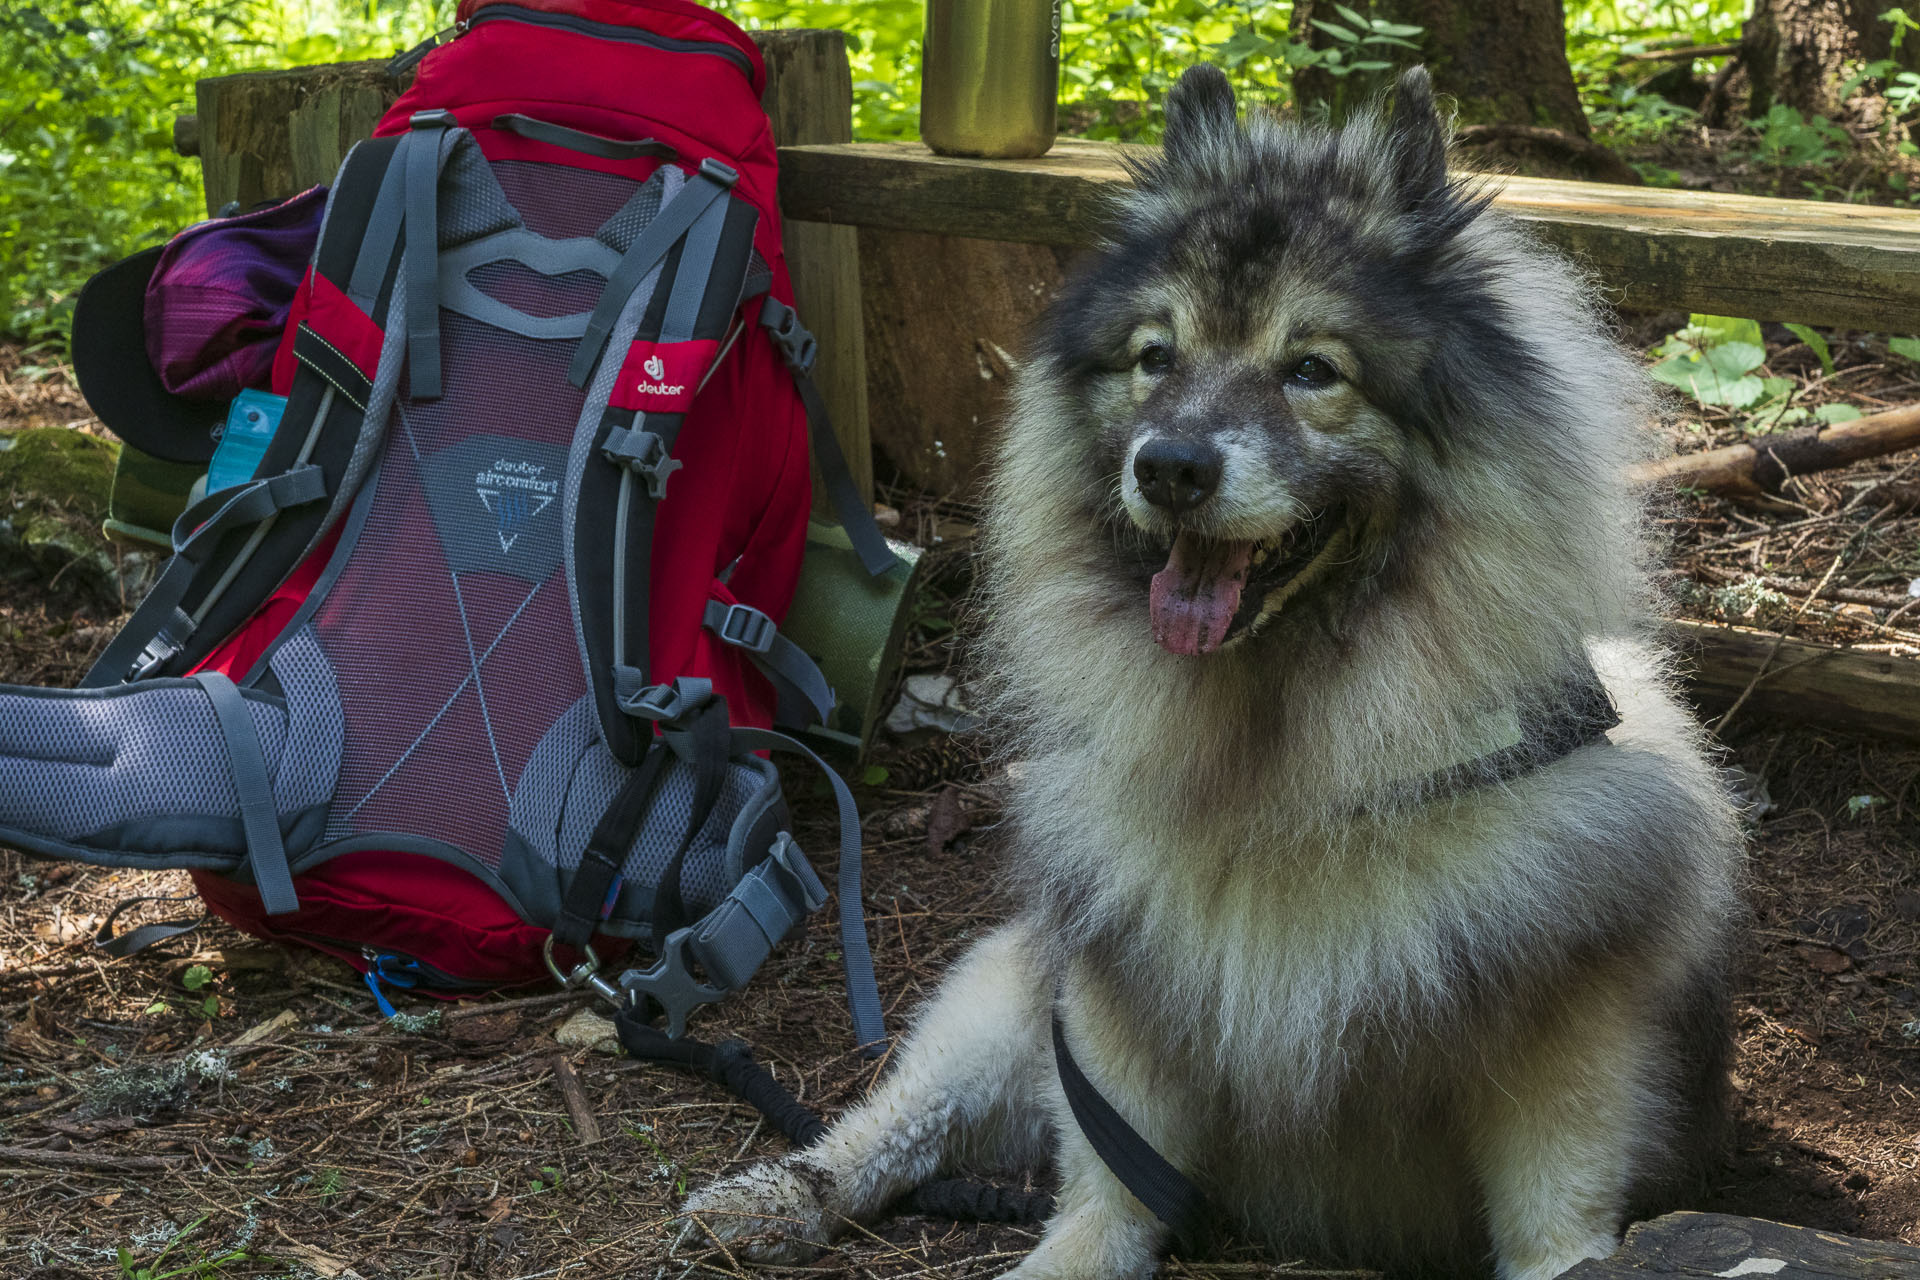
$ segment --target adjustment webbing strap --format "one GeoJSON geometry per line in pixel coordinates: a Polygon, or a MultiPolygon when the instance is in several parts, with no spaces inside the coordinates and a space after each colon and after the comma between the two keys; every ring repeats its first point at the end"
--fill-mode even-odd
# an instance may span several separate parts
{"type": "Polygon", "coordinates": [[[266,914],[279,915],[298,910],[299,904],[279,825],[278,814],[262,748],[247,702],[229,677],[218,671],[199,671],[189,677],[206,691],[225,742],[245,838],[248,863],[266,914]]]}
{"type": "Polygon", "coordinates": [[[766,330],[792,374],[805,409],[814,454],[831,503],[853,547],[871,576],[879,576],[898,564],[855,485],[831,423],[829,411],[810,375],[817,353],[817,341],[799,322],[794,308],[770,296],[763,302],[758,322],[766,330]]]}
{"type": "Polygon", "coordinates": [[[258,524],[284,510],[327,498],[323,468],[311,464],[210,494],[186,509],[176,520],[172,532],[174,554],[144,600],[78,685],[82,688],[101,688],[139,677],[181,650],[193,634],[198,623],[179,607],[223,538],[238,528],[258,524]]]}
{"type": "Polygon", "coordinates": [[[1209,1211],[1206,1197],[1196,1186],[1157,1152],[1119,1113],[1082,1072],[1068,1048],[1061,1019],[1056,1011],[1052,1019],[1052,1037],[1057,1070],[1068,1102],[1078,1126],[1108,1168],[1136,1199],[1168,1228],[1181,1254],[1197,1253],[1204,1237],[1209,1211]]]}
{"type": "Polygon", "coordinates": [[[728,767],[729,733],[727,702],[717,697],[700,708],[684,726],[669,732],[677,747],[695,773],[694,792],[686,827],[656,886],[650,912],[650,920],[654,955],[666,955],[666,937],[687,922],[681,884],[686,856],[710,817],[722,792],[728,767]]]}
{"type": "Polygon", "coordinates": [[[592,314],[569,368],[568,379],[577,387],[585,389],[606,346],[613,327],[634,291],[681,237],[709,207],[726,196],[738,176],[725,165],[710,159],[703,161],[698,171],[632,242],[606,286],[592,314]]]}
{"type": "Polygon", "coordinates": [[[636,768],[631,771],[591,834],[579,864],[563,896],[560,914],[551,930],[556,943],[579,949],[589,943],[618,891],[623,867],[666,767],[674,755],[656,740],[636,768]]]}
{"type": "Polygon", "coordinates": [[[403,144],[405,175],[406,315],[408,347],[409,395],[415,400],[435,400],[442,394],[438,293],[439,261],[437,198],[440,151],[444,130],[457,122],[448,111],[416,112],[410,121],[412,130],[403,144]]]}
{"type": "Polygon", "coordinates": [[[745,605],[708,600],[703,616],[703,625],[725,643],[741,649],[774,686],[779,699],[778,722],[803,729],[810,723],[825,724],[838,699],[817,664],[802,648],[781,634],[766,613],[745,605]],[[813,718],[806,719],[808,708],[813,718]]]}
{"type": "Polygon", "coordinates": [[[849,1008],[856,1039],[867,1057],[877,1057],[886,1050],[884,1021],[865,927],[861,859],[861,833],[857,809],[848,786],[831,767],[803,743],[776,731],[739,727],[731,732],[734,750],[774,750],[800,754],[817,766],[830,782],[838,809],[840,856],[837,890],[844,970],[849,1008]]]}

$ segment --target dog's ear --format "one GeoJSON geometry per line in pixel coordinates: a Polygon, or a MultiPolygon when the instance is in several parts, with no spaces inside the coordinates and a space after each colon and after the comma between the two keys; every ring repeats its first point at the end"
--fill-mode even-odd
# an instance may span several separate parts
{"type": "Polygon", "coordinates": [[[1219,135],[1232,133],[1236,128],[1234,93],[1224,73],[1216,66],[1202,63],[1189,68],[1171,90],[1166,103],[1166,125],[1163,143],[1168,158],[1176,162],[1189,162],[1204,156],[1208,141],[1219,135]]]}
{"type": "Polygon", "coordinates": [[[1430,79],[1425,67],[1417,66],[1405,70],[1398,79],[1387,133],[1393,153],[1395,181],[1404,206],[1411,208],[1446,190],[1446,131],[1436,107],[1430,79]]]}

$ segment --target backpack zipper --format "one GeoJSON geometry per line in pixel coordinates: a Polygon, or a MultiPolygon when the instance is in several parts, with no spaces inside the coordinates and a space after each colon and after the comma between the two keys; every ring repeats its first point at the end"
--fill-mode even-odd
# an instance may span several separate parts
{"type": "Polygon", "coordinates": [[[458,33],[463,34],[483,22],[495,19],[514,21],[587,35],[596,38],[644,45],[665,51],[696,53],[722,57],[734,65],[751,80],[752,72],[751,63],[743,52],[731,44],[715,41],[685,40],[595,21],[525,9],[517,5],[490,5],[458,25],[458,33]]]}

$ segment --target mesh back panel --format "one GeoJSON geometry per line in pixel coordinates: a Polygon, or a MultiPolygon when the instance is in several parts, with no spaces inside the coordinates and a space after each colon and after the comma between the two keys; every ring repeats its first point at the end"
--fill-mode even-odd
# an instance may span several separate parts
{"type": "MultiPolygon", "coordinates": [[[[548,238],[589,237],[633,196],[639,184],[630,178],[537,162],[508,160],[493,165],[493,174],[509,202],[519,210],[528,228],[548,238]]],[[[651,211],[639,220],[642,225],[652,217],[651,211]]]]}
{"type": "MultiPolygon", "coordinates": [[[[539,739],[559,716],[586,692],[576,655],[567,589],[557,562],[536,582],[510,572],[452,568],[498,561],[507,526],[472,473],[455,470],[438,495],[451,506],[438,524],[426,485],[435,456],[467,445],[490,451],[486,438],[528,442],[563,458],[584,398],[565,378],[571,341],[539,341],[495,329],[443,309],[441,327],[445,395],[437,401],[396,403],[372,503],[355,552],[314,618],[314,631],[339,677],[348,731],[328,838],[375,831],[406,832],[444,842],[493,867],[498,865],[511,791],[539,739]]],[[[561,518],[558,502],[537,508],[522,502],[523,537],[536,538],[561,518]]]]}
{"type": "Polygon", "coordinates": [[[527,315],[549,317],[590,313],[598,301],[605,282],[597,273],[582,269],[548,277],[519,262],[499,261],[476,266],[467,273],[467,280],[483,293],[527,315]]]}

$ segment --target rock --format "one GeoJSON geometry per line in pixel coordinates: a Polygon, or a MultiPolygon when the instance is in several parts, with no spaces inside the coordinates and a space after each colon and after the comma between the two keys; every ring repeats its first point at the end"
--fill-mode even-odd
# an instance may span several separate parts
{"type": "Polygon", "coordinates": [[[617,1054],[619,1050],[618,1038],[612,1021],[589,1008],[582,1008],[555,1030],[554,1037],[557,1043],[566,1048],[586,1048],[594,1052],[617,1054]]]}

